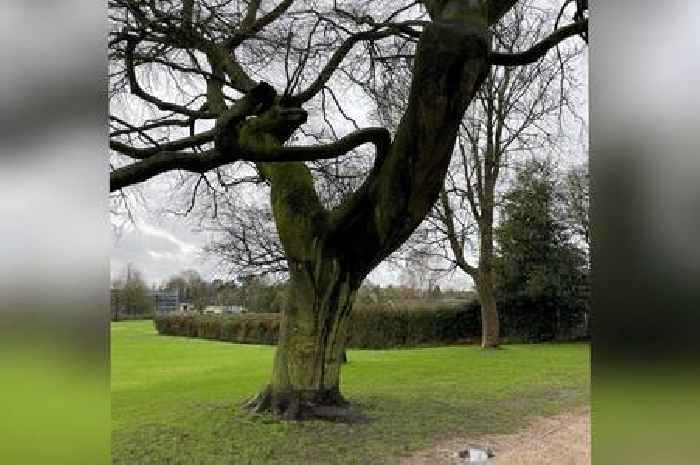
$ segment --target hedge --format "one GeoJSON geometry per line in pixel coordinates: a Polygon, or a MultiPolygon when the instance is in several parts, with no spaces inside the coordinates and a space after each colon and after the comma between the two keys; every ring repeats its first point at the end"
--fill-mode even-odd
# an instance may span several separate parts
{"type": "MultiPolygon", "coordinates": [[[[379,349],[397,347],[441,345],[472,342],[479,337],[480,332],[479,327],[480,321],[477,314],[464,308],[441,308],[434,310],[403,310],[366,308],[356,310],[352,313],[349,325],[348,347],[379,349]]],[[[155,327],[160,334],[202,338],[242,343],[267,344],[276,344],[279,334],[280,314],[208,315],[178,313],[157,315],[154,319],[155,327]]]]}
{"type": "Polygon", "coordinates": [[[480,336],[480,318],[477,309],[466,307],[448,307],[431,310],[409,309],[411,310],[379,308],[356,309],[351,315],[349,324],[348,347],[379,349],[385,348],[444,345],[476,342],[480,336]]]}
{"type": "MultiPolygon", "coordinates": [[[[354,310],[350,317],[347,346],[353,348],[383,349],[398,347],[435,346],[480,342],[481,332],[480,306],[476,301],[459,307],[447,307],[430,310],[420,309],[397,309],[381,306],[364,307],[354,310]]],[[[238,315],[206,315],[177,313],[157,315],[153,320],[159,334],[202,338],[240,343],[265,344],[276,344],[279,336],[280,313],[261,314],[257,313],[238,315]]],[[[546,340],[570,340],[582,338],[580,321],[567,321],[558,328],[557,334],[550,334],[551,323],[543,324],[542,319],[550,320],[550,312],[542,306],[529,308],[500,306],[499,313],[501,324],[501,334],[505,342],[540,342],[546,340]]]]}
{"type": "Polygon", "coordinates": [[[276,344],[279,333],[279,314],[214,315],[206,315],[182,313],[174,313],[170,314],[159,314],[154,317],[154,325],[160,334],[210,339],[242,343],[267,344],[276,344]]]}

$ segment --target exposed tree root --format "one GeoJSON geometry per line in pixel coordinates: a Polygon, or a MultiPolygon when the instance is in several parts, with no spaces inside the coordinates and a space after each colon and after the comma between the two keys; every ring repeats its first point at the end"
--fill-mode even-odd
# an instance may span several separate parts
{"type": "Polygon", "coordinates": [[[273,393],[271,386],[267,387],[244,405],[251,413],[260,414],[270,413],[279,416],[282,420],[295,421],[318,420],[345,423],[351,423],[366,422],[370,419],[362,413],[360,409],[350,404],[340,393],[338,389],[303,391],[299,390],[273,393]]]}

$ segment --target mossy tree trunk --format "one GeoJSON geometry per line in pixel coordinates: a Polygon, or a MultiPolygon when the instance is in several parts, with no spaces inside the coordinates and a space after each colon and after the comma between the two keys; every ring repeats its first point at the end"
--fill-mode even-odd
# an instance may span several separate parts
{"type": "Polygon", "coordinates": [[[291,294],[284,316],[271,382],[250,405],[257,411],[273,411],[289,418],[306,418],[314,416],[319,407],[344,404],[340,391],[340,371],[348,318],[359,286],[368,273],[403,243],[423,220],[437,199],[444,182],[462,117],[488,71],[488,23],[498,18],[486,12],[487,2],[446,1],[430,13],[434,21],[425,27],[416,51],[414,70],[407,108],[389,148],[379,156],[363,185],[334,210],[325,210],[318,198],[309,169],[302,163],[259,163],[258,170],[270,183],[273,210],[279,235],[289,262],[291,281],[291,294]]]}
{"type": "Polygon", "coordinates": [[[289,419],[303,419],[318,416],[319,407],[344,405],[345,401],[340,393],[340,373],[345,347],[347,322],[361,280],[352,270],[352,264],[342,249],[332,247],[327,240],[329,232],[329,213],[322,205],[313,186],[313,178],[304,163],[258,164],[259,172],[268,179],[272,188],[272,205],[279,234],[287,256],[290,273],[290,291],[284,311],[271,382],[250,405],[255,411],[271,411],[289,419]]]}
{"type": "Polygon", "coordinates": [[[270,410],[290,419],[308,418],[317,415],[317,407],[345,405],[345,401],[340,392],[340,374],[346,337],[347,322],[355,296],[356,288],[352,285],[348,274],[330,264],[329,277],[319,280],[306,270],[292,272],[290,299],[282,323],[279,342],[274,363],[272,380],[255,407],[260,410],[270,410]]]}

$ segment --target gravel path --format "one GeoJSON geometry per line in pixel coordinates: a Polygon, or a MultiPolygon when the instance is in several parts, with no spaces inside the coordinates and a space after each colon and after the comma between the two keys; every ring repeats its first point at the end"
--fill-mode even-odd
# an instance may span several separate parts
{"type": "Polygon", "coordinates": [[[466,465],[470,463],[468,458],[460,458],[457,453],[471,447],[488,448],[496,455],[488,460],[487,465],[590,465],[590,412],[588,408],[575,411],[550,417],[541,417],[534,420],[524,429],[514,434],[506,435],[491,435],[474,438],[458,438],[442,441],[431,447],[399,461],[397,465],[466,465]]]}

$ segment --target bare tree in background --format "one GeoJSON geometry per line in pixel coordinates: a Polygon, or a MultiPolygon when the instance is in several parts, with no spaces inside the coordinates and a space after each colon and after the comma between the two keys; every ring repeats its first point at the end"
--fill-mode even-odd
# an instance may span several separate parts
{"type": "Polygon", "coordinates": [[[565,175],[561,197],[564,205],[565,220],[570,230],[576,238],[582,241],[585,246],[587,257],[590,254],[591,238],[589,212],[590,206],[590,178],[587,161],[571,167],[569,171],[565,175]]]}
{"type": "Polygon", "coordinates": [[[111,285],[112,289],[113,309],[113,318],[116,322],[124,315],[137,315],[142,316],[152,314],[153,310],[153,301],[151,295],[140,271],[135,267],[133,263],[128,263],[125,269],[121,275],[113,279],[111,285]]]}
{"type": "Polygon", "coordinates": [[[244,204],[229,197],[225,197],[216,217],[208,221],[208,230],[215,232],[214,237],[205,248],[205,253],[217,259],[220,273],[240,279],[243,278],[270,276],[274,278],[287,277],[288,267],[285,253],[278,236],[272,211],[267,204],[244,204]]]}
{"type": "Polygon", "coordinates": [[[346,404],[340,392],[340,373],[347,321],[358,289],[369,272],[404,243],[427,215],[441,192],[462,117],[493,65],[521,65],[536,61],[558,42],[587,30],[585,17],[560,28],[529,49],[512,53],[490,50],[490,30],[513,6],[517,0],[452,0],[413,2],[355,1],[350,2],[190,0],[174,1],[111,0],[110,66],[113,97],[110,146],[114,153],[110,184],[112,193],[172,170],[196,173],[194,191],[218,183],[224,187],[244,175],[236,169],[248,161],[269,188],[272,211],[290,275],[289,293],[270,384],[250,405],[257,411],[275,411],[290,419],[324,416],[323,406],[346,404]],[[411,83],[406,106],[393,134],[383,127],[358,127],[345,135],[312,134],[300,141],[306,123],[318,125],[330,105],[343,115],[352,93],[341,99],[343,85],[366,91],[364,84],[385,75],[394,56],[411,55],[411,83]],[[350,191],[324,202],[316,183],[320,175],[309,162],[351,156],[364,144],[373,144],[375,151],[367,173],[347,185],[350,191]],[[148,75],[149,67],[160,72],[148,75]]]}
{"type": "MultiPolygon", "coordinates": [[[[493,348],[499,346],[500,330],[495,288],[494,263],[495,258],[494,241],[495,214],[498,201],[498,186],[509,164],[541,151],[546,152],[558,143],[551,133],[556,132],[556,121],[562,110],[570,107],[569,96],[574,83],[570,82],[572,61],[581,56],[582,48],[570,48],[555,55],[548,56],[529,66],[497,68],[491,70],[461,124],[457,140],[457,151],[435,207],[422,227],[423,234],[416,236],[413,250],[420,253],[419,246],[428,255],[446,260],[450,269],[458,268],[473,279],[481,303],[482,347],[493,348]],[[475,264],[471,256],[478,256],[475,264]]],[[[537,9],[537,14],[532,14],[532,2],[523,2],[514,7],[494,31],[494,49],[506,53],[531,46],[541,40],[552,23],[551,13],[537,9]]]]}

